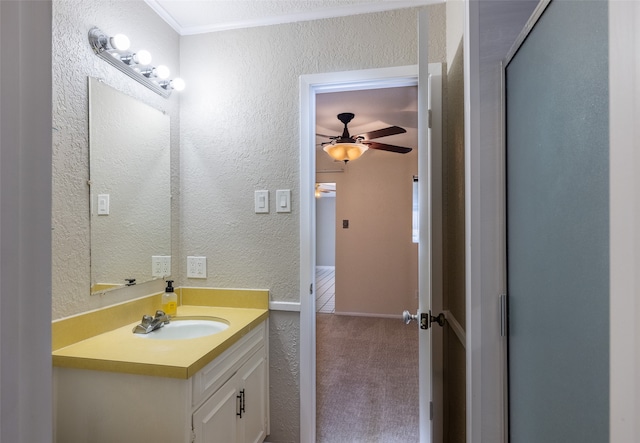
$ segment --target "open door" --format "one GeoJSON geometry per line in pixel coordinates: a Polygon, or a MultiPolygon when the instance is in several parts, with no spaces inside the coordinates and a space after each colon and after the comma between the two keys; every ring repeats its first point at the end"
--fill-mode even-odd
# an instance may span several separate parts
{"type": "Polygon", "coordinates": [[[443,441],[442,345],[442,330],[445,320],[441,305],[442,293],[442,273],[441,148],[440,141],[434,142],[434,135],[441,137],[440,131],[436,135],[432,129],[441,126],[441,106],[433,106],[436,99],[440,99],[441,77],[441,64],[428,65],[427,14],[425,10],[419,16],[418,112],[419,114],[418,161],[419,241],[418,249],[419,275],[418,312],[414,315],[407,311],[403,312],[403,320],[408,324],[415,320],[419,328],[419,378],[420,400],[420,443],[439,443],[443,441]],[[433,93],[438,90],[437,98],[433,93]]]}

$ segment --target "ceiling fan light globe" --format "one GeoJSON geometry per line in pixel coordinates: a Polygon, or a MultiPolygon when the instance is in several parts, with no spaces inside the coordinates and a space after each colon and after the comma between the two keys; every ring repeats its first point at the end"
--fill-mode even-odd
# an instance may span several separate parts
{"type": "Polygon", "coordinates": [[[340,161],[351,161],[356,159],[360,157],[368,148],[365,144],[351,143],[340,143],[333,145],[327,145],[322,149],[335,160],[340,161]]]}
{"type": "Polygon", "coordinates": [[[328,153],[327,154],[335,160],[339,161],[343,161],[346,157],[346,152],[343,146],[341,145],[328,145],[323,148],[323,150],[328,153]]]}
{"type": "Polygon", "coordinates": [[[349,161],[357,159],[369,148],[365,145],[361,144],[355,144],[351,146],[350,146],[347,151],[347,156],[349,161]]]}

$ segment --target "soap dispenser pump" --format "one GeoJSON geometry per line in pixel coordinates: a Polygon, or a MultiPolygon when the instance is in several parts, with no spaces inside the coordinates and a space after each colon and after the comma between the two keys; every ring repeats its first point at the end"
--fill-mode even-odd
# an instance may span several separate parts
{"type": "Polygon", "coordinates": [[[166,280],[167,286],[164,293],[162,297],[162,310],[167,314],[171,316],[175,316],[177,312],[177,296],[174,291],[173,284],[173,280],[166,280]]]}

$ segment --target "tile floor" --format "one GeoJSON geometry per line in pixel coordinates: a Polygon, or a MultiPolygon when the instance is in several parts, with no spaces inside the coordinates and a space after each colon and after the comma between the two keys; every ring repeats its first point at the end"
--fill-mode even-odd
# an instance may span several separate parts
{"type": "Polygon", "coordinates": [[[316,269],[316,313],[335,313],[335,267],[325,266],[318,266],[316,269]]]}

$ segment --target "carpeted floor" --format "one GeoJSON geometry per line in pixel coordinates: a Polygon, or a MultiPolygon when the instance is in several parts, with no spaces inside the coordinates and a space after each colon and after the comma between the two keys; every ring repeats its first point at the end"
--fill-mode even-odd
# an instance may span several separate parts
{"type": "Polygon", "coordinates": [[[317,348],[317,443],[324,443],[410,443],[419,441],[418,394],[418,332],[415,325],[407,326],[399,319],[342,316],[333,314],[317,314],[316,336],[317,348]]]}

